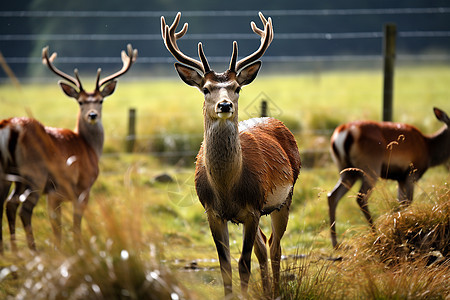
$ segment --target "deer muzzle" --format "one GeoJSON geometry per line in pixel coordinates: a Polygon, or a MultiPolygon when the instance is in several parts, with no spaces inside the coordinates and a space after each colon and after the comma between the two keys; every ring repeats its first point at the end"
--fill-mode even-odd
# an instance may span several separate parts
{"type": "Polygon", "coordinates": [[[233,107],[233,103],[228,101],[222,101],[217,104],[215,110],[220,119],[227,119],[231,117],[234,111],[233,107]]]}
{"type": "Polygon", "coordinates": [[[98,118],[98,113],[94,111],[90,111],[87,116],[88,120],[91,124],[95,124],[97,122],[98,118]]]}

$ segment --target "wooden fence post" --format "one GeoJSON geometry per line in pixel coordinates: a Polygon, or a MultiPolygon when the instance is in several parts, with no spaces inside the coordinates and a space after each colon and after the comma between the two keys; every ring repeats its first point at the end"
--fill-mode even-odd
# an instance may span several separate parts
{"type": "Polygon", "coordinates": [[[383,121],[392,121],[393,109],[394,78],[394,68],[396,52],[396,38],[397,30],[395,24],[385,24],[384,27],[383,52],[384,60],[384,71],[383,94],[383,121]]]}
{"type": "Polygon", "coordinates": [[[128,133],[126,139],[126,152],[129,153],[133,152],[134,147],[136,138],[136,109],[132,108],[129,109],[128,126],[128,133]]]}
{"type": "Polygon", "coordinates": [[[259,116],[263,117],[267,117],[268,116],[267,113],[267,109],[268,107],[267,102],[266,100],[262,100],[261,105],[261,115],[259,116]]]}

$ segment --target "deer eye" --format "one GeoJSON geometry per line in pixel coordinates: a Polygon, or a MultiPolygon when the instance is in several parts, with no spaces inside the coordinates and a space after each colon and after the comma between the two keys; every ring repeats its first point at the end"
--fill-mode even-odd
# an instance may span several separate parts
{"type": "Polygon", "coordinates": [[[239,94],[241,90],[241,87],[237,87],[235,91],[235,93],[239,94]]]}
{"type": "Polygon", "coordinates": [[[103,99],[98,102],[101,104],[103,104],[103,99]]]}
{"type": "Polygon", "coordinates": [[[207,88],[203,88],[203,90],[202,90],[205,96],[206,95],[210,93],[210,92],[207,88]]]}
{"type": "Polygon", "coordinates": [[[82,101],[78,101],[79,105],[82,106],[83,104],[83,102],[82,101]]]}

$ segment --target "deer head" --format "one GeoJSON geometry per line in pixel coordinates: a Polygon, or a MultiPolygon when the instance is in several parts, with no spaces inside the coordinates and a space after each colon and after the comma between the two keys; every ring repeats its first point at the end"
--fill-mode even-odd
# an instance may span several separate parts
{"type": "Polygon", "coordinates": [[[85,91],[81,83],[77,69],[74,70],[75,78],[63,72],[55,67],[53,63],[54,59],[58,56],[56,52],[49,57],[48,52],[50,47],[43,48],[42,53],[43,64],[47,65],[51,71],[70,83],[70,84],[63,81],[58,82],[64,93],[68,96],[76,99],[80,107],[80,117],[84,124],[89,124],[93,125],[101,122],[101,109],[104,98],[111,95],[115,90],[117,82],[115,79],[124,74],[128,71],[137,58],[137,49],[133,49],[129,43],[127,47],[128,55],[122,50],[121,55],[123,65],[122,69],[100,81],[101,68],[97,69],[97,77],[94,92],[89,92],[85,91]]]}
{"type": "Polygon", "coordinates": [[[260,29],[251,21],[251,27],[253,31],[261,37],[261,45],[254,53],[238,61],[237,60],[238,49],[236,40],[233,43],[233,51],[229,67],[224,73],[217,73],[211,69],[204,53],[202,43],[198,43],[198,50],[200,61],[189,57],[180,51],[177,44],[177,40],[184,36],[188,29],[188,25],[186,22],[180,31],[176,32],[176,28],[180,22],[181,13],[178,13],[175,18],[171,26],[166,25],[164,17],[161,17],[161,30],[163,39],[166,47],[169,51],[180,63],[175,63],[175,67],[181,79],[187,84],[198,88],[204,95],[204,108],[205,120],[226,120],[230,119],[237,122],[237,114],[239,93],[242,86],[249,84],[255,79],[261,66],[261,62],[257,60],[262,56],[269,46],[273,39],[273,30],[271,18],[265,19],[262,13],[258,13],[265,29],[260,29]]]}

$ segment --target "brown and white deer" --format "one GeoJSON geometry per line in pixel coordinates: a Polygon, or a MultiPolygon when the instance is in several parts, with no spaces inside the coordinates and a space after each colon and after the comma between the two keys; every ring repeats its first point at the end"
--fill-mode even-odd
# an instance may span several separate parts
{"type": "MultiPolygon", "coordinates": [[[[117,83],[115,79],[127,72],[135,61],[137,57],[137,51],[128,45],[128,55],[122,50],[122,56],[123,68],[116,73],[100,80],[101,69],[98,69],[94,92],[85,91],[78,76],[78,72],[75,68],[75,78],[66,74],[52,65],[57,53],[48,56],[48,47],[44,48],[42,53],[43,63],[47,65],[49,69],[69,83],[59,81],[60,86],[66,95],[76,99],[79,105],[77,124],[73,131],[67,129],[46,127],[36,120],[31,118],[14,118],[6,119],[0,122],[0,196],[1,212],[11,186],[14,182],[15,187],[7,200],[6,209],[10,231],[12,250],[16,250],[15,239],[15,223],[18,206],[22,203],[19,214],[25,229],[28,246],[31,250],[36,250],[31,223],[33,209],[37,203],[41,194],[48,194],[48,207],[52,228],[58,245],[61,239],[61,202],[65,200],[73,201],[73,229],[75,241],[79,243],[82,216],[88,202],[90,190],[99,173],[98,163],[103,150],[104,134],[102,122],[102,106],[103,100],[114,92],[117,83]]],[[[1,246],[3,251],[2,238],[0,240],[1,246]]]]}
{"type": "Polygon", "coordinates": [[[206,212],[211,232],[217,249],[224,286],[225,294],[232,293],[232,272],[227,221],[243,224],[243,246],[238,265],[242,292],[246,295],[251,271],[251,255],[253,247],[260,264],[261,275],[265,292],[270,293],[270,280],[268,274],[268,262],[265,236],[259,227],[260,216],[270,214],[272,222],[272,234],[269,240],[274,286],[277,287],[279,281],[281,252],[280,241],[286,229],[294,185],[299,174],[300,160],[296,142],[291,132],[278,120],[271,118],[251,119],[238,124],[238,100],[241,87],[250,83],[254,80],[261,66],[259,59],[264,53],[273,39],[272,19],[266,20],[261,13],[259,15],[264,26],[261,31],[252,21],[251,26],[254,32],[261,36],[261,44],[258,50],[237,62],[237,43],[233,42],[233,51],[229,69],[221,74],[211,70],[204,54],[202,44],[198,44],[200,61],[188,57],[179,50],[177,42],[187,31],[187,22],[179,32],[175,32],[181,15],[179,12],[170,28],[165,22],[164,17],[161,17],[163,40],[168,50],[181,63],[175,63],[175,67],[182,80],[189,85],[196,87],[204,94],[203,116],[204,120],[204,140],[197,156],[195,176],[195,184],[198,197],[206,212]]]}
{"type": "Polygon", "coordinates": [[[437,108],[433,108],[437,119],[445,124],[440,130],[432,135],[424,135],[415,127],[407,124],[388,122],[356,121],[341,125],[336,128],[331,138],[331,154],[340,171],[340,178],[333,190],[328,195],[329,212],[331,229],[331,240],[334,247],[338,245],[336,235],[336,208],[339,201],[359,178],[363,182],[357,196],[357,202],[368,222],[373,228],[373,221],[368,208],[367,200],[378,178],[390,179],[398,181],[398,199],[402,205],[409,205],[413,199],[414,184],[429,168],[446,162],[450,156],[450,120],[446,113],[437,108]]]}

